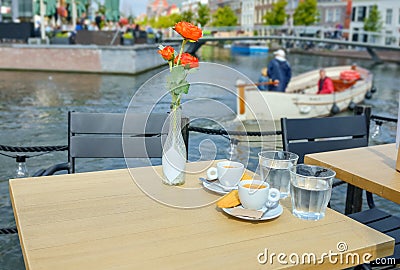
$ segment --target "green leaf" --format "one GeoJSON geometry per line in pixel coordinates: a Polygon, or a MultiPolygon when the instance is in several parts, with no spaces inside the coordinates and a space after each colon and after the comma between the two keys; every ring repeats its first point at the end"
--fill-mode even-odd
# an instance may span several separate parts
{"type": "Polygon", "coordinates": [[[186,69],[182,66],[178,66],[173,68],[169,76],[167,76],[167,87],[172,93],[172,91],[176,93],[177,94],[183,93],[187,93],[188,89],[186,89],[186,85],[189,83],[186,81],[187,74],[188,74],[186,69]]]}
{"type": "Polygon", "coordinates": [[[190,85],[188,82],[186,82],[176,86],[173,90],[173,92],[177,95],[184,93],[184,94],[188,94],[189,89],[190,85]]]}
{"type": "Polygon", "coordinates": [[[186,76],[186,74],[183,66],[180,65],[173,68],[170,75],[172,79],[176,80],[177,81],[182,81],[186,76]]]}

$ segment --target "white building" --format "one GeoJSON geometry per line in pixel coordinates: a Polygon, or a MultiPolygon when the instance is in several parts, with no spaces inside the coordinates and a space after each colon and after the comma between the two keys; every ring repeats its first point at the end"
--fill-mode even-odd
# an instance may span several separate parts
{"type": "Polygon", "coordinates": [[[293,27],[294,23],[293,15],[294,15],[295,10],[298,6],[299,2],[299,0],[288,0],[288,3],[285,9],[286,13],[288,16],[287,20],[286,21],[286,25],[293,27]]]}
{"type": "Polygon", "coordinates": [[[242,28],[252,28],[254,27],[255,19],[255,0],[242,0],[241,20],[240,20],[242,28]]]}
{"type": "Polygon", "coordinates": [[[329,27],[335,27],[339,24],[343,26],[345,21],[346,13],[347,1],[345,0],[319,0],[318,3],[318,9],[320,14],[320,20],[319,24],[322,26],[329,27]]]}
{"type": "Polygon", "coordinates": [[[254,21],[255,25],[263,25],[264,23],[264,19],[263,19],[266,13],[272,9],[272,5],[278,1],[279,0],[255,0],[255,10],[254,21]]]}
{"type": "Polygon", "coordinates": [[[353,0],[352,5],[352,16],[350,26],[350,37],[352,41],[371,42],[384,45],[399,45],[400,41],[399,37],[400,31],[400,0],[353,0]],[[368,33],[362,33],[364,25],[364,20],[367,18],[373,4],[377,6],[382,18],[382,29],[379,35],[368,33]]]}
{"type": "Polygon", "coordinates": [[[181,3],[181,12],[190,11],[191,11],[196,14],[198,9],[198,6],[199,4],[208,5],[208,0],[186,0],[181,3]]]}

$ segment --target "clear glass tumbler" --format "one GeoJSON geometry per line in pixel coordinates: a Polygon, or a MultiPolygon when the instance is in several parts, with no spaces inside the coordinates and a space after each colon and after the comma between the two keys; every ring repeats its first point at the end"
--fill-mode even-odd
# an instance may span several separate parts
{"type": "Polygon", "coordinates": [[[296,165],[299,157],[295,154],[290,152],[284,151],[263,151],[258,154],[259,156],[259,162],[261,178],[265,181],[270,184],[271,187],[279,190],[281,194],[281,198],[285,198],[289,195],[290,191],[290,175],[289,171],[296,165]]]}
{"type": "Polygon", "coordinates": [[[326,208],[330,199],[331,195],[333,178],[335,177],[336,173],[330,169],[318,166],[314,166],[303,164],[299,164],[290,172],[291,176],[291,183],[290,187],[291,191],[292,211],[293,215],[299,218],[307,220],[317,220],[322,219],[325,215],[326,208]]]}

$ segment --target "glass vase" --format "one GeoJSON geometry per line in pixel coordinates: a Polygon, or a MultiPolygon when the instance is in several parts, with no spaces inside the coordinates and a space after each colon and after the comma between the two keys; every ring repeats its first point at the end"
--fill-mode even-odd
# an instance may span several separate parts
{"type": "Polygon", "coordinates": [[[163,146],[162,164],[163,174],[163,183],[169,185],[181,185],[185,183],[185,169],[187,157],[186,148],[183,138],[181,130],[181,124],[182,110],[181,106],[172,106],[171,111],[169,117],[169,125],[168,134],[163,146]]]}

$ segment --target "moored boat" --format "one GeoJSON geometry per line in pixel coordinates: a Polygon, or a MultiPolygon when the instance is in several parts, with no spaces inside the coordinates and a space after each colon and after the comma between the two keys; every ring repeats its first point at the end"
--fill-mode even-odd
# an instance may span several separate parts
{"type": "Polygon", "coordinates": [[[231,45],[231,49],[232,53],[243,54],[267,54],[269,50],[268,46],[263,42],[253,41],[241,41],[239,42],[235,42],[231,45]]]}
{"type": "Polygon", "coordinates": [[[258,90],[256,84],[245,84],[239,81],[237,83],[238,98],[237,105],[237,115],[240,120],[278,120],[283,117],[294,118],[322,117],[348,109],[349,105],[356,104],[363,101],[367,92],[371,89],[373,76],[367,69],[357,67],[356,71],[359,75],[359,79],[355,80],[344,80],[340,78],[340,74],[348,74],[352,72],[352,66],[336,66],[334,67],[325,68],[327,76],[333,80],[335,92],[331,94],[317,94],[317,85],[319,78],[319,70],[315,70],[301,74],[292,78],[285,92],[263,91],[258,90]]]}

